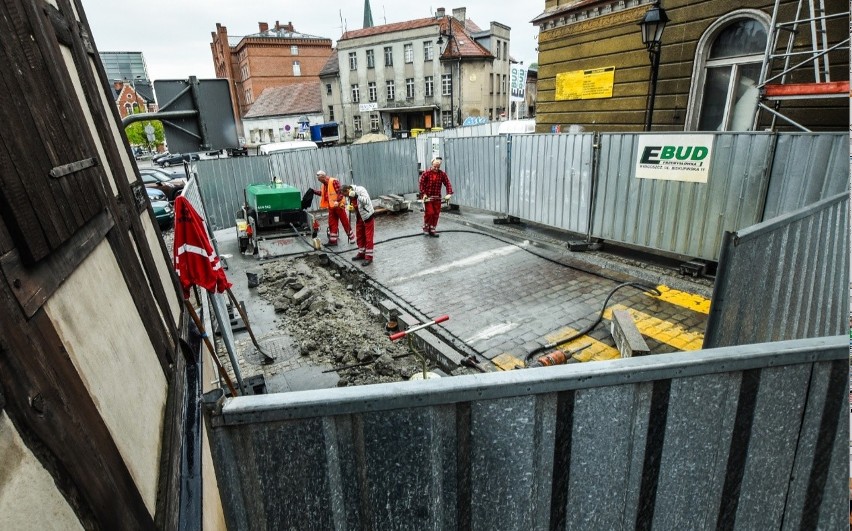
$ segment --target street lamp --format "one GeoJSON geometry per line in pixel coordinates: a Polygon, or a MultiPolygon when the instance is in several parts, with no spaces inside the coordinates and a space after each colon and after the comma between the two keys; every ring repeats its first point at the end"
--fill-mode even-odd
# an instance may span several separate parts
{"type": "Polygon", "coordinates": [[[647,47],[651,64],[651,70],[650,91],[646,110],[645,123],[645,131],[650,131],[652,122],[655,100],[660,57],[661,41],[663,31],[669,19],[664,10],[657,1],[645,14],[643,18],[639,23],[641,30],[642,43],[647,47]]]}
{"type": "MultiPolygon", "coordinates": [[[[447,49],[450,49],[450,43],[454,40],[452,28],[452,20],[444,16],[448,23],[449,33],[442,32],[439,25],[439,36],[436,42],[439,48],[439,54],[440,52],[440,48],[444,43],[443,37],[445,36],[448,38],[447,43],[447,49]]],[[[450,83],[450,108],[451,126],[455,127],[456,122],[454,113],[453,102],[454,97],[453,92],[454,78],[451,64],[450,72],[451,76],[450,83]]],[[[457,51],[458,53],[458,46],[456,46],[457,51]]]]}

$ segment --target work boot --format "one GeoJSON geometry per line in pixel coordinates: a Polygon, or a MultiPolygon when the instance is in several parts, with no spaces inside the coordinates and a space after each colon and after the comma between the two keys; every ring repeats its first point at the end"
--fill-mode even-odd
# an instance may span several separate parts
{"type": "Polygon", "coordinates": [[[367,266],[371,264],[372,264],[373,261],[372,258],[367,258],[366,260],[365,258],[361,265],[363,266],[367,266]]]}
{"type": "Polygon", "coordinates": [[[360,253],[356,255],[350,260],[355,261],[361,260],[365,259],[365,255],[361,253],[360,253]]]}
{"type": "Polygon", "coordinates": [[[325,245],[330,247],[332,246],[336,246],[339,244],[336,242],[327,241],[325,245]]]}
{"type": "Polygon", "coordinates": [[[429,232],[428,235],[436,238],[440,236],[438,233],[434,232],[429,232]]]}

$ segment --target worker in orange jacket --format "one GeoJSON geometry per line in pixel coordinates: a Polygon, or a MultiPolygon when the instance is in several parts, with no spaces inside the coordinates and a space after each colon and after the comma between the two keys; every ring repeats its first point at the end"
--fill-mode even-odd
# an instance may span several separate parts
{"type": "Polygon", "coordinates": [[[327,246],[338,246],[338,220],[348,236],[349,243],[353,243],[355,239],[346,209],[346,198],[341,192],[341,186],[339,180],[333,177],[328,176],[325,171],[319,170],[316,174],[317,178],[322,185],[321,189],[314,189],[314,194],[320,196],[320,207],[328,210],[328,226],[329,230],[327,246]]]}

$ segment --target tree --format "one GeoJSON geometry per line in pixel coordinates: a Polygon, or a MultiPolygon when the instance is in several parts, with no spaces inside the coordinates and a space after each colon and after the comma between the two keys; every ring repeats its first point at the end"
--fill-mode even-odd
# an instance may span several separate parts
{"type": "MultiPolygon", "coordinates": [[[[162,123],[158,120],[146,120],[138,122],[132,123],[125,128],[125,132],[129,142],[132,145],[144,145],[149,151],[153,151],[155,146],[163,144],[165,139],[164,131],[162,123]],[[154,141],[150,142],[145,131],[146,125],[151,125],[154,129],[154,141]]],[[[133,114],[142,113],[141,109],[140,111],[133,114]]]]}

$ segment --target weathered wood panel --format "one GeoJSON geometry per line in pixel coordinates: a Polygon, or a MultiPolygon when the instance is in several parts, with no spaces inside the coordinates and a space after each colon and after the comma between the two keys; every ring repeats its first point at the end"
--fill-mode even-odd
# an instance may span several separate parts
{"type": "Polygon", "coordinates": [[[7,403],[6,410],[21,435],[56,481],[58,487],[75,510],[84,527],[106,529],[153,529],[153,520],[111,435],[47,315],[41,310],[30,320],[25,320],[19,310],[17,302],[4,283],[0,288],[0,311],[4,317],[0,322],[0,381],[7,403]]]}
{"type": "Polygon", "coordinates": [[[103,201],[96,192],[103,173],[97,166],[70,172],[63,176],[51,178],[47,176],[54,168],[97,157],[91,135],[82,128],[83,116],[76,101],[69,75],[58,53],[57,39],[50,21],[35,3],[18,0],[4,0],[0,25],[0,69],[5,73],[0,84],[0,100],[16,104],[3,106],[0,116],[7,130],[19,133],[4,135],[1,142],[5,149],[0,150],[0,201],[2,214],[23,260],[29,263],[37,262],[56,249],[103,208],[103,201]]]}

